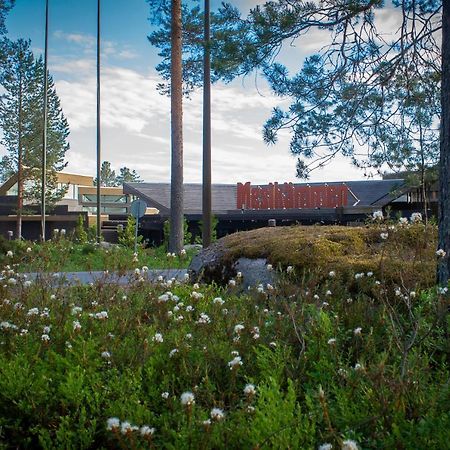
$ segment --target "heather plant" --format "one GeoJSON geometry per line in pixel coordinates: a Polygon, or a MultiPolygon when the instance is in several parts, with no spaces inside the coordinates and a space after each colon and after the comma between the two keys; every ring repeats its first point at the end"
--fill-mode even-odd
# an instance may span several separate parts
{"type": "MultiPolygon", "coordinates": [[[[17,273],[14,253],[0,275],[0,445],[4,448],[278,448],[341,448],[350,449],[403,448],[447,448],[450,423],[450,392],[448,388],[448,298],[444,290],[433,287],[421,288],[418,281],[406,276],[396,284],[388,271],[391,256],[387,250],[382,259],[385,269],[375,272],[324,270],[301,272],[295,265],[282,268],[278,285],[262,285],[243,291],[240,276],[227,286],[189,284],[186,280],[159,279],[154,285],[145,281],[146,266],[131,273],[127,286],[111,284],[107,273],[93,285],[70,284],[62,277],[44,276],[34,282],[17,273]]],[[[376,242],[381,252],[386,240],[376,242]]]]}
{"type": "MultiPolygon", "coordinates": [[[[147,266],[133,271],[126,286],[111,284],[108,273],[93,285],[70,284],[61,276],[43,275],[35,282],[18,273],[19,250],[5,254],[0,287],[0,446],[6,448],[306,448],[369,449],[384,448],[447,448],[450,423],[448,295],[445,289],[421,286],[423,282],[407,270],[428,270],[414,261],[393,276],[391,259],[399,258],[397,252],[411,245],[410,258],[419,260],[430,252],[424,235],[428,231],[421,223],[385,224],[382,219],[370,226],[371,242],[380,256],[374,270],[363,271],[330,267],[304,271],[300,265],[268,265],[266,270],[278,270],[278,283],[243,290],[241,273],[226,286],[189,284],[188,280],[160,279],[152,284],[146,281],[147,266]],[[388,239],[379,237],[387,229],[388,239]]],[[[52,244],[60,255],[69,241],[60,235],[52,244]]],[[[38,244],[19,257],[32,258],[38,244]]],[[[446,256],[433,250],[433,260],[446,256]]],[[[169,261],[180,257],[163,255],[169,261]]],[[[358,246],[359,236],[352,238],[358,246]]]]}

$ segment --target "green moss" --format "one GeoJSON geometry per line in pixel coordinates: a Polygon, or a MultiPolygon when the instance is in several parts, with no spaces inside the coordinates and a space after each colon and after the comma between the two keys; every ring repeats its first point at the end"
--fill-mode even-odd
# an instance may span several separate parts
{"type": "Polygon", "coordinates": [[[275,266],[285,267],[289,265],[295,266],[299,273],[313,272],[326,274],[331,270],[350,276],[357,272],[371,272],[387,281],[398,283],[402,280],[415,281],[419,285],[430,285],[434,283],[436,238],[437,234],[436,226],[418,224],[413,226],[388,228],[387,225],[375,225],[366,227],[319,226],[272,227],[237,233],[223,238],[223,244],[227,250],[225,258],[233,261],[241,257],[254,258],[265,258],[275,266]],[[380,233],[388,233],[390,237],[386,240],[381,239],[380,233]]]}

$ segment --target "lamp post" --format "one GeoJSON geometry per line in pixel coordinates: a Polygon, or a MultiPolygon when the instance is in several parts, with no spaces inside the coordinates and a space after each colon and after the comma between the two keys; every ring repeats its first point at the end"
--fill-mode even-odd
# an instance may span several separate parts
{"type": "Polygon", "coordinates": [[[96,217],[97,235],[97,243],[100,243],[101,237],[101,125],[100,112],[100,63],[100,20],[101,0],[97,0],[97,5],[97,126],[96,124],[97,132],[96,148],[97,158],[97,213],[96,217]]]}
{"type": "Polygon", "coordinates": [[[210,0],[205,0],[204,5],[204,52],[203,75],[203,172],[202,195],[202,218],[203,224],[202,237],[203,247],[206,248],[211,244],[212,222],[212,215],[211,211],[212,207],[211,168],[211,78],[210,74],[211,70],[210,53],[210,0]]]}

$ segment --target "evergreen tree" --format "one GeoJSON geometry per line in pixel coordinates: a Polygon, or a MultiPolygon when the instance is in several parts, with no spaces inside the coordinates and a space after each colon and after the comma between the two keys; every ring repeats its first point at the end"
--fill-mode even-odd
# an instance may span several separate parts
{"type": "MultiPolygon", "coordinates": [[[[42,111],[44,76],[43,63],[41,58],[35,60],[30,48],[30,41],[20,40],[13,42],[4,39],[3,46],[6,51],[6,60],[0,70],[0,82],[4,92],[0,100],[0,124],[3,134],[2,144],[6,147],[7,153],[0,161],[0,177],[4,180],[17,173],[19,178],[18,187],[18,215],[21,211],[24,197],[31,203],[39,203],[40,199],[41,186],[40,182],[42,154],[43,110],[42,111]]],[[[68,124],[63,114],[52,77],[48,75],[48,120],[47,124],[48,134],[47,161],[47,202],[51,205],[63,197],[66,189],[57,187],[56,172],[61,170],[67,165],[64,161],[65,154],[69,147],[67,140],[69,132],[68,124]]]]}
{"type": "Polygon", "coordinates": [[[10,9],[14,6],[15,0],[0,0],[0,35],[6,34],[6,30],[5,23],[6,16],[10,9]]]}
{"type": "Polygon", "coordinates": [[[125,182],[142,182],[142,181],[139,175],[135,170],[131,170],[127,167],[123,167],[119,169],[119,175],[116,177],[115,182],[116,180],[116,185],[121,186],[125,182]]]}
{"type": "MultiPolygon", "coordinates": [[[[116,179],[116,175],[115,171],[111,168],[111,163],[108,161],[103,161],[100,170],[100,186],[108,187],[112,187],[117,186],[116,179]]],[[[97,178],[95,178],[94,180],[94,184],[96,187],[97,183],[97,178]]]]}

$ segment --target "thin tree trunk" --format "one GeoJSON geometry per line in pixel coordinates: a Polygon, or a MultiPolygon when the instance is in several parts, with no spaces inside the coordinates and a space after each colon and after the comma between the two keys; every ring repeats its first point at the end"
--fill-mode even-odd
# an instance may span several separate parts
{"type": "Polygon", "coordinates": [[[446,257],[441,260],[438,266],[438,271],[437,275],[438,283],[442,286],[447,286],[449,277],[450,229],[450,192],[449,188],[450,162],[450,1],[443,1],[442,14],[442,58],[441,93],[441,111],[440,138],[440,160],[439,183],[439,233],[438,246],[446,252],[446,257]]]}
{"type": "Polygon", "coordinates": [[[205,0],[204,13],[204,63],[203,67],[204,71],[203,76],[203,177],[202,206],[203,214],[202,219],[203,223],[202,238],[203,247],[206,248],[211,244],[212,224],[212,218],[211,165],[211,78],[210,74],[211,70],[210,55],[210,0],[205,0]]]}
{"type": "Polygon", "coordinates": [[[183,246],[183,239],[184,235],[183,228],[183,147],[182,112],[182,29],[181,6],[181,0],[172,0],[171,23],[171,197],[170,220],[169,252],[180,253],[183,246]]]}
{"type": "Polygon", "coordinates": [[[22,88],[22,71],[19,74],[19,94],[18,117],[18,161],[17,184],[17,212],[16,235],[16,239],[21,239],[22,233],[22,220],[23,198],[23,160],[22,137],[22,133],[23,129],[22,124],[22,111],[23,107],[22,102],[23,93],[22,88]]]}

